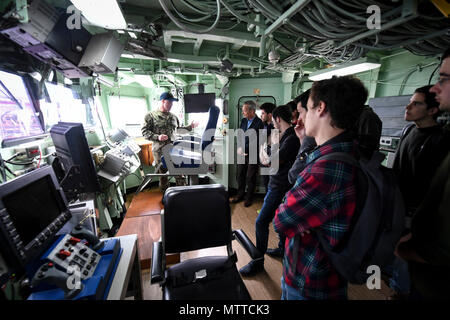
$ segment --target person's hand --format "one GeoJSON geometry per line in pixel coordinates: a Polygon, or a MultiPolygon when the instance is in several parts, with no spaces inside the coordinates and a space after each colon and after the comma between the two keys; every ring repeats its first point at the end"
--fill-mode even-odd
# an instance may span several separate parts
{"type": "Polygon", "coordinates": [[[397,257],[401,257],[404,255],[407,248],[407,242],[411,239],[412,235],[413,234],[409,233],[401,238],[397,244],[395,249],[394,253],[397,257]]]}
{"type": "Polygon", "coordinates": [[[239,155],[246,156],[247,154],[246,155],[241,147],[240,146],[237,150],[237,152],[239,155]]]}
{"type": "Polygon", "coordinates": [[[306,132],[305,127],[303,121],[299,118],[295,127],[294,130],[297,136],[300,140],[302,142],[306,135],[306,132]]]}
{"type": "Polygon", "coordinates": [[[402,237],[399,241],[399,243],[402,243],[410,240],[412,236],[411,232],[410,234],[409,232],[408,234],[402,237]]]}
{"type": "Polygon", "coordinates": [[[164,141],[168,140],[168,136],[164,134],[162,134],[158,136],[158,140],[160,141],[164,141]]]}
{"type": "Polygon", "coordinates": [[[280,134],[279,130],[272,130],[271,133],[270,138],[271,144],[272,146],[278,144],[280,139],[280,134]]]}
{"type": "Polygon", "coordinates": [[[197,122],[193,121],[192,121],[190,125],[193,130],[195,128],[198,127],[199,124],[197,122]]]}
{"type": "Polygon", "coordinates": [[[260,149],[260,153],[259,155],[261,164],[265,166],[268,166],[270,163],[269,158],[266,152],[265,151],[267,147],[267,144],[264,144],[260,149]]]}

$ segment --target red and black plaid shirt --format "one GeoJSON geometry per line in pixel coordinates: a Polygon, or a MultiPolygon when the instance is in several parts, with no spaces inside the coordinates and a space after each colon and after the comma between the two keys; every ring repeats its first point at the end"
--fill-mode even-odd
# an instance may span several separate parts
{"type": "Polygon", "coordinates": [[[356,176],[356,168],[349,164],[333,160],[315,160],[319,157],[333,152],[345,152],[353,154],[356,146],[349,134],[343,133],[316,148],[308,157],[307,166],[299,175],[293,188],[287,193],[283,203],[278,208],[273,222],[276,232],[286,235],[285,254],[283,261],[283,274],[285,282],[291,287],[298,288],[301,295],[308,299],[347,299],[347,281],[338,274],[319,242],[318,238],[314,231],[319,229],[332,248],[336,246],[348,230],[356,205],[356,191],[354,183],[356,176]],[[311,232],[303,236],[299,235],[308,230],[311,232]]]}

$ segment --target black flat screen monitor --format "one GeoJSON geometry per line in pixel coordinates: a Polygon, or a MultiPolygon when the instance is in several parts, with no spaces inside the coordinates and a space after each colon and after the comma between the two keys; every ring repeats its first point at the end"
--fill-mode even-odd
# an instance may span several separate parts
{"type": "Polygon", "coordinates": [[[77,195],[88,193],[100,192],[101,190],[97,174],[84,131],[83,125],[79,123],[59,122],[50,129],[50,134],[55,147],[57,156],[62,165],[64,171],[66,175],[64,181],[60,181],[63,188],[66,193],[68,200],[74,200],[77,195]],[[69,176],[67,175],[72,167],[77,169],[69,176]]]}
{"type": "Polygon", "coordinates": [[[0,248],[2,256],[10,268],[20,273],[28,262],[44,252],[51,244],[57,232],[71,217],[64,194],[59,185],[55,174],[51,166],[46,166],[9,181],[0,186],[0,248]]]}
{"type": "Polygon", "coordinates": [[[184,97],[185,109],[185,113],[203,113],[208,112],[210,107],[215,105],[215,100],[216,98],[214,93],[204,93],[200,94],[185,94],[184,97]]]}

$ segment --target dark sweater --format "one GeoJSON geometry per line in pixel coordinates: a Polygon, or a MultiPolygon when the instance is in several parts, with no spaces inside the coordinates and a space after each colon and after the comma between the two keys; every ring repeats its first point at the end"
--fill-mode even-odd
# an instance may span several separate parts
{"type": "MultiPolygon", "coordinates": [[[[285,193],[292,186],[289,182],[288,177],[288,173],[294,162],[297,154],[300,147],[300,142],[296,135],[293,127],[289,127],[283,134],[280,140],[278,153],[279,161],[279,167],[277,172],[270,175],[269,188],[275,188],[285,193]]],[[[272,154],[271,158],[275,158],[276,154],[272,154]]],[[[274,150],[274,146],[272,146],[272,153],[274,150]]],[[[273,161],[270,162],[273,164],[273,161]]]]}
{"type": "Polygon", "coordinates": [[[296,158],[294,163],[288,173],[289,183],[292,185],[294,185],[296,181],[299,174],[306,166],[307,155],[316,147],[316,143],[314,138],[306,136],[303,140],[303,142],[300,147],[296,158]]]}
{"type": "Polygon", "coordinates": [[[406,136],[402,137],[395,158],[393,167],[398,179],[400,190],[404,198],[406,208],[410,211],[414,211],[419,205],[424,198],[427,188],[429,187],[434,174],[437,168],[447,154],[450,147],[450,138],[448,134],[444,134],[443,128],[437,125],[432,127],[424,128],[418,128],[414,126],[406,136]]]}

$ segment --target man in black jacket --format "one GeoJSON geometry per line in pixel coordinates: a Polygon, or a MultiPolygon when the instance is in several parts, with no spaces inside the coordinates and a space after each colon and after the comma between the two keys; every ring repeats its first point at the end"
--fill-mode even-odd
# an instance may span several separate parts
{"type": "MultiPolygon", "coordinates": [[[[297,153],[300,146],[299,140],[295,134],[294,129],[291,125],[291,110],[287,105],[276,107],[272,114],[275,129],[279,132],[279,141],[272,140],[272,153],[270,159],[272,165],[268,188],[262,208],[255,222],[256,236],[256,246],[261,254],[260,258],[253,260],[247,265],[240,269],[240,273],[245,276],[251,276],[263,270],[264,264],[264,255],[267,251],[269,232],[269,226],[275,214],[275,211],[281,202],[285,194],[291,187],[288,180],[288,172],[294,162],[297,153]],[[278,167],[275,165],[278,161],[278,167]]],[[[285,239],[280,237],[279,246],[283,249],[285,239]]],[[[274,137],[278,135],[271,134],[274,137]]]]}
{"type": "MultiPolygon", "coordinates": [[[[406,129],[400,141],[395,157],[393,168],[397,176],[400,190],[403,196],[406,210],[407,210],[407,222],[405,234],[409,233],[413,216],[418,207],[425,197],[426,193],[423,191],[428,189],[432,179],[439,165],[443,160],[447,154],[450,147],[450,136],[436,120],[439,113],[439,103],[437,102],[435,93],[429,91],[432,87],[431,85],[416,89],[409,103],[405,109],[405,120],[415,123],[406,129]]],[[[390,298],[395,299],[401,299],[406,298],[410,290],[410,279],[407,262],[397,257],[394,263],[393,276],[390,280],[390,286],[396,293],[390,298]]]]}
{"type": "Polygon", "coordinates": [[[243,103],[242,111],[244,118],[242,119],[240,128],[246,135],[242,135],[238,134],[238,155],[237,174],[238,192],[236,196],[230,199],[230,203],[236,203],[241,201],[245,198],[245,207],[248,207],[252,204],[253,196],[256,186],[258,167],[258,139],[259,131],[264,127],[261,119],[256,114],[256,103],[253,101],[247,101],[243,103]],[[242,158],[243,163],[239,163],[239,158],[242,158]],[[250,146],[255,149],[256,153],[251,150],[250,146]],[[244,192],[247,186],[247,193],[244,192]]]}

